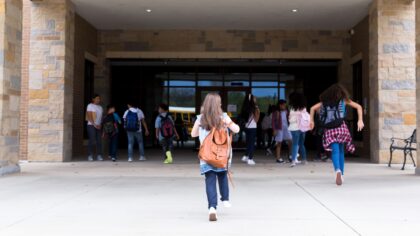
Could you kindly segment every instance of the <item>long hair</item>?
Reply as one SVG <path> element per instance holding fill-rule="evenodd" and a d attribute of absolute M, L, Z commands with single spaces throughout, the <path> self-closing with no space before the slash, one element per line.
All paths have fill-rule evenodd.
<path fill-rule="evenodd" d="M 210 130 L 215 127 L 219 129 L 221 127 L 223 111 L 221 107 L 222 104 L 220 95 L 216 93 L 210 93 L 208 94 L 207 94 L 202 104 L 201 111 L 201 127 L 207 130 Z"/>
<path fill-rule="evenodd" d="M 242 107 L 241 114 L 241 118 L 246 121 L 247 121 L 251 118 L 250 117 L 254 115 L 257 108 L 257 105 L 255 101 L 255 96 L 251 94 L 248 94 L 244 100 Z"/>
<path fill-rule="evenodd" d="M 349 94 L 347 90 L 340 84 L 334 84 L 328 88 L 322 93 L 321 94 L 319 98 L 322 103 L 329 106 L 334 106 L 338 104 L 342 100 L 349 100 Z"/>
<path fill-rule="evenodd" d="M 306 103 L 306 99 L 304 95 L 300 93 L 296 92 L 294 92 L 289 95 L 289 106 L 293 109 L 299 111 L 305 109 L 307 104 Z"/>

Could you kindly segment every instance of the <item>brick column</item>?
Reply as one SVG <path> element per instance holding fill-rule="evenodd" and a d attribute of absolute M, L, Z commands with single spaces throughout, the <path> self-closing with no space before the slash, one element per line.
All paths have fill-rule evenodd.
<path fill-rule="evenodd" d="M 416 96 L 417 104 L 420 104 L 420 0 L 416 0 L 415 2 L 416 12 L 416 85 L 417 89 Z M 420 164 L 420 142 L 419 138 L 420 136 L 418 132 L 417 134 L 418 138 L 417 139 L 418 144 L 417 145 L 418 149 L 417 156 L 417 163 L 416 174 L 420 176 L 420 167 L 417 165 Z M 420 115 L 418 116 L 417 117 L 417 129 L 419 133 L 420 124 Z M 420 114 L 420 108 L 418 105 L 417 108 L 417 114 Z"/>
<path fill-rule="evenodd" d="M 399 137 L 409 137 L 416 125 L 416 97 L 415 90 L 416 86 L 415 75 L 415 15 L 414 2 L 406 0 L 375 0 L 372 4 L 370 11 L 370 93 L 371 100 L 370 102 L 371 132 L 371 159 L 376 162 L 385 163 L 389 160 L 389 152 L 390 138 L 394 136 Z M 395 162 L 401 163 L 401 155 L 395 155 Z"/>
<path fill-rule="evenodd" d="M 21 49 L 22 41 L 21 37 L 22 33 L 22 3 L 18 0 L 0 0 L 0 175 L 21 171 L 18 164 L 19 156 L 19 116 L 21 72 Z"/>
<path fill-rule="evenodd" d="M 29 89 L 28 104 L 28 161 L 66 161 L 71 160 L 72 120 L 74 45 L 74 22 L 75 16 L 74 7 L 70 1 L 66 0 L 45 0 L 31 2 L 31 15 L 29 69 L 29 80 L 28 85 Z"/>

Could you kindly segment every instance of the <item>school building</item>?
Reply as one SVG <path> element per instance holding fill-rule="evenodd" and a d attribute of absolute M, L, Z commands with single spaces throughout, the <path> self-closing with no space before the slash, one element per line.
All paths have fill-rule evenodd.
<path fill-rule="evenodd" d="M 19 171 L 19 160 L 65 162 L 74 161 L 76 157 L 86 157 L 85 108 L 94 92 L 101 95 L 104 105 L 114 103 L 121 114 L 127 101 L 136 101 L 145 113 L 149 126 L 153 126 L 153 115 L 158 103 L 167 102 L 178 115 L 188 123 L 199 108 L 202 99 L 206 93 L 216 91 L 221 94 L 225 110 L 236 116 L 247 93 L 251 92 L 257 96 L 262 111 L 280 99 L 286 99 L 291 92 L 300 91 L 306 95 L 310 106 L 316 103 L 320 92 L 333 83 L 340 82 L 348 88 L 354 100 L 363 106 L 366 129 L 361 133 L 356 132 L 354 114 L 349 114 L 348 122 L 358 148 L 358 155 L 376 163 L 386 163 L 389 159 L 390 137 L 409 137 L 420 121 L 416 116 L 419 109 L 416 103 L 420 98 L 420 85 L 416 84 L 416 67 L 420 73 L 420 53 L 420 37 L 416 37 L 416 32 L 420 33 L 420 0 L 329 0 L 295 1 L 279 0 L 257 1 L 247 0 L 213 1 L 179 0 L 173 1 L 95 0 L 0 0 L 0 174 Z M 398 154 L 394 159 L 394 163 L 401 163 L 402 154 Z M 146 142 L 153 143 L 150 137 Z"/>

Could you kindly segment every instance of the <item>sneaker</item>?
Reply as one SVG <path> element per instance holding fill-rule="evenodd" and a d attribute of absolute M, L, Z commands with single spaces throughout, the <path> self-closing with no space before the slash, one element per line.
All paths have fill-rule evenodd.
<path fill-rule="evenodd" d="M 280 159 L 276 159 L 276 163 L 280 163 L 281 164 L 285 162 L 281 157 Z"/>
<path fill-rule="evenodd" d="M 93 161 L 94 160 L 92 155 L 89 155 L 88 157 L 88 161 Z"/>
<path fill-rule="evenodd" d="M 222 201 L 224 207 L 227 208 L 231 208 L 232 206 L 230 202 L 228 201 Z"/>
<path fill-rule="evenodd" d="M 97 158 L 98 161 L 103 161 L 103 157 L 100 155 L 98 155 Z"/>
<path fill-rule="evenodd" d="M 139 161 L 146 161 L 146 158 L 144 156 L 140 156 Z"/>
<path fill-rule="evenodd" d="M 301 164 L 303 162 L 298 160 L 297 160 L 296 159 L 295 164 Z"/>
<path fill-rule="evenodd" d="M 302 165 L 306 165 L 307 164 L 307 160 L 302 160 L 301 163 Z"/>
<path fill-rule="evenodd" d="M 256 165 L 255 161 L 252 159 L 248 159 L 247 164 L 252 166 Z"/>
<path fill-rule="evenodd" d="M 248 162 L 249 158 L 248 156 L 243 156 L 242 158 L 242 162 Z"/>
<path fill-rule="evenodd" d="M 212 206 L 209 210 L 209 221 L 217 221 L 217 212 L 215 208 L 213 207 Z"/>
<path fill-rule="evenodd" d="M 132 162 L 133 160 L 130 156 L 128 159 L 128 162 Z"/>
<path fill-rule="evenodd" d="M 172 164 L 173 162 L 173 160 L 172 153 L 169 151 L 166 152 L 166 156 L 167 158 L 165 160 L 165 162 L 168 162 L 164 164 Z"/>
<path fill-rule="evenodd" d="M 290 165 L 290 167 L 295 167 L 296 166 L 296 162 L 294 161 L 292 161 Z"/>
<path fill-rule="evenodd" d="M 114 157 L 111 158 L 112 162 L 116 162 L 116 158 Z"/>
<path fill-rule="evenodd" d="M 336 171 L 336 184 L 339 186 L 341 186 L 343 182 L 342 177 L 341 171 Z"/>

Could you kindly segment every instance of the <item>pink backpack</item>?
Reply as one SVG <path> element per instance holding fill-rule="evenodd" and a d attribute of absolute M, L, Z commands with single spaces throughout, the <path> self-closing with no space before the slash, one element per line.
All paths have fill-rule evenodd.
<path fill-rule="evenodd" d="M 307 111 L 306 109 L 305 109 L 301 111 L 299 116 L 298 119 L 298 127 L 300 131 L 305 132 L 309 131 L 310 129 L 310 115 Z"/>

